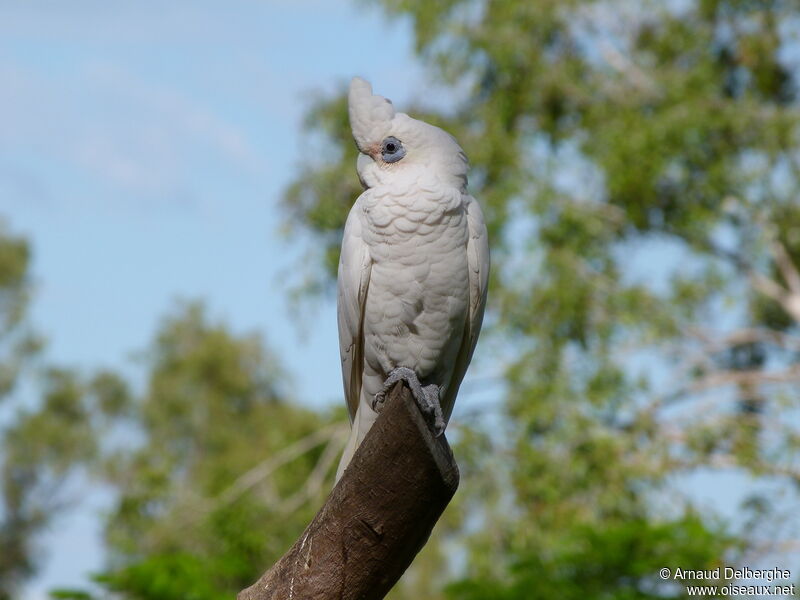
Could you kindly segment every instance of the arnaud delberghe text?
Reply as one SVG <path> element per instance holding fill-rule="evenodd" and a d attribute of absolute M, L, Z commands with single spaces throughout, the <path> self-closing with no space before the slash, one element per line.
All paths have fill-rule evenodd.
<path fill-rule="evenodd" d="M 718 580 L 722 579 L 729 580 L 761 580 L 771 582 L 777 580 L 786 580 L 791 578 L 791 572 L 786 569 L 770 568 L 772 569 L 753 569 L 746 567 L 737 568 L 729 567 L 718 567 L 714 569 L 698 570 L 676 568 L 673 575 L 673 579 L 678 580 Z"/>

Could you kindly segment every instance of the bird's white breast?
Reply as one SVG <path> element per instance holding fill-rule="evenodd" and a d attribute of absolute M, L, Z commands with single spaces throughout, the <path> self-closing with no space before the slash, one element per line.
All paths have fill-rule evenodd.
<path fill-rule="evenodd" d="M 364 314 L 365 391 L 371 394 L 378 393 L 383 380 L 394 367 L 403 366 L 413 369 L 424 383 L 447 384 L 462 339 L 469 307 L 469 277 L 466 249 L 468 230 L 463 196 L 459 190 L 448 186 L 411 184 L 404 189 L 379 187 L 368 190 L 357 200 L 361 205 L 364 241 L 368 245 L 373 265 Z"/>

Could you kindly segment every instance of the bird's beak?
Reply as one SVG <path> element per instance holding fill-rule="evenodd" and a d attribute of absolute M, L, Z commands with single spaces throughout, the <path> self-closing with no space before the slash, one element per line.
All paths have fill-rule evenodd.
<path fill-rule="evenodd" d="M 369 188 L 362 175 L 366 169 L 373 160 L 370 156 L 359 152 L 357 160 L 357 171 L 360 183 L 365 190 Z"/>
<path fill-rule="evenodd" d="M 368 166 L 372 162 L 375 160 L 369 155 L 363 153 L 359 153 L 357 160 L 357 170 L 360 171 Z"/>

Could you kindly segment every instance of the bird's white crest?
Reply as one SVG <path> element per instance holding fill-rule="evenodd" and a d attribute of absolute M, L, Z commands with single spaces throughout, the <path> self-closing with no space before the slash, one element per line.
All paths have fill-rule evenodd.
<path fill-rule="evenodd" d="M 391 127 L 391 122 L 396 113 L 391 101 L 382 96 L 373 94 L 371 85 L 363 79 L 356 77 L 351 82 L 348 99 L 349 115 L 353 136 L 360 151 L 365 154 L 370 154 L 370 146 L 383 137 L 383 133 Z"/>

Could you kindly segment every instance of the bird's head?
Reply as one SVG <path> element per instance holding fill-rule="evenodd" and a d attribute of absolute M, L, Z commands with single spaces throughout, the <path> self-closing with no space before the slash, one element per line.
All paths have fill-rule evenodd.
<path fill-rule="evenodd" d="M 366 188 L 395 183 L 409 183 L 434 178 L 462 190 L 466 189 L 468 161 L 465 154 L 453 136 L 437 127 L 395 111 L 391 101 L 381 96 L 373 94 L 371 84 L 356 76 L 351 83 L 349 93 L 349 115 L 353 136 L 360 152 L 357 165 L 359 177 Z"/>

